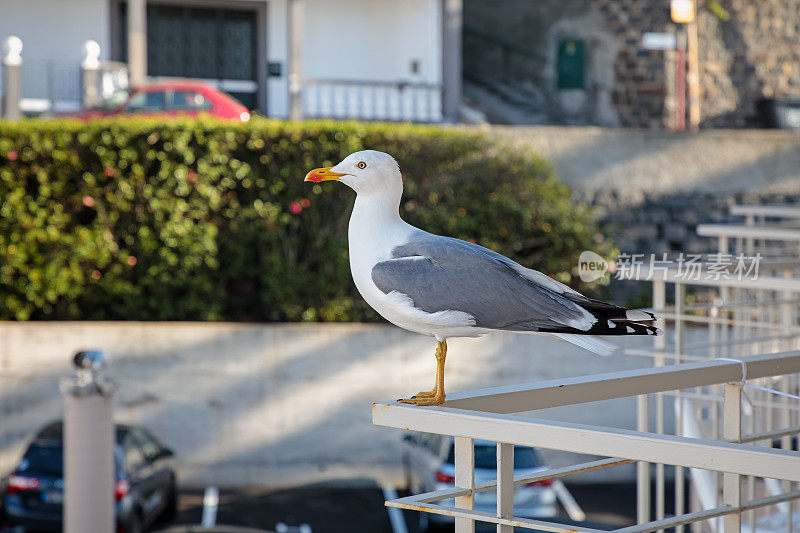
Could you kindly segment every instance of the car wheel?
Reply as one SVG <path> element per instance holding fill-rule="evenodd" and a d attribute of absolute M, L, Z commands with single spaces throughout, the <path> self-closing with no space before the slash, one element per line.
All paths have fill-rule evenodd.
<path fill-rule="evenodd" d="M 173 481 L 164 510 L 161 515 L 160 520 L 164 522 L 172 522 L 177 518 L 178 510 L 178 492 L 176 484 Z"/>
<path fill-rule="evenodd" d="M 143 521 L 140 513 L 138 512 L 133 514 L 126 528 L 125 529 L 125 533 L 144 533 Z"/>

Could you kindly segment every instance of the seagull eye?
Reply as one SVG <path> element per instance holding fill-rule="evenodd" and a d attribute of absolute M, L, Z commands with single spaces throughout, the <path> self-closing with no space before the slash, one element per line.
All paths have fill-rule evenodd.
<path fill-rule="evenodd" d="M 365 169 L 367 166 L 367 164 L 363 161 L 360 162 L 356 164 L 357 168 L 361 169 Z"/>

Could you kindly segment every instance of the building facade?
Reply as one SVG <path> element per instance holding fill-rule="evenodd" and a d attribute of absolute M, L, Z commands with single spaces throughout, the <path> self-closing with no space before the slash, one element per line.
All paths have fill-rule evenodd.
<path fill-rule="evenodd" d="M 14 34 L 23 40 L 23 96 L 29 103 L 51 101 L 51 108 L 68 108 L 79 103 L 79 66 L 84 42 L 89 38 L 101 44 L 101 59 L 129 62 L 133 81 L 179 78 L 201 79 L 226 91 L 268 116 L 289 118 L 294 94 L 302 115 L 374 119 L 438 121 L 454 118 L 453 93 L 459 93 L 460 71 L 460 0 L 129 0 L 7 0 L 0 8 L 0 40 Z M 299 85 L 291 86 L 293 77 Z"/>

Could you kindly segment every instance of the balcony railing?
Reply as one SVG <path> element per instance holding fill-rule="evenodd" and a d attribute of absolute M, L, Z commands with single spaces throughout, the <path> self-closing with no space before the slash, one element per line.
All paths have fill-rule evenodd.
<path fill-rule="evenodd" d="M 405 121 L 434 123 L 442 121 L 442 86 L 437 84 L 407 81 L 386 82 L 380 81 L 318 79 L 305 79 L 303 83 L 303 106 L 304 116 L 311 118 L 328 118 L 391 121 Z"/>
<path fill-rule="evenodd" d="M 513 487 L 520 484 L 564 477 L 588 471 L 619 466 L 636 461 L 666 464 L 724 473 L 723 504 L 691 513 L 682 514 L 615 530 L 626 533 L 643 533 L 723 517 L 725 533 L 739 532 L 741 512 L 800 499 L 800 490 L 790 490 L 771 496 L 742 501 L 739 483 L 743 475 L 800 482 L 800 452 L 756 446 L 750 443 L 800 432 L 800 427 L 785 427 L 782 432 L 742 434 L 742 372 L 744 367 L 748 379 L 770 378 L 800 372 L 800 350 L 742 358 L 740 363 L 719 360 L 611 373 L 522 385 L 501 387 L 453 394 L 442 407 L 420 408 L 397 403 L 378 403 L 373 405 L 373 424 L 452 436 L 455 440 L 455 487 L 388 501 L 385 505 L 455 517 L 457 533 L 472 532 L 476 521 L 498 524 L 498 532 L 510 532 L 516 527 L 546 531 L 594 533 L 598 531 L 592 528 L 513 516 Z M 709 440 L 524 417 L 515 413 L 711 385 L 723 385 L 724 440 Z M 537 473 L 533 476 L 513 478 L 514 445 L 520 445 L 603 456 L 608 458 Z M 474 475 L 474 438 L 497 442 L 497 480 L 476 485 Z M 490 490 L 497 490 L 497 513 L 474 511 L 474 494 Z M 454 506 L 434 503 L 454 498 Z"/>

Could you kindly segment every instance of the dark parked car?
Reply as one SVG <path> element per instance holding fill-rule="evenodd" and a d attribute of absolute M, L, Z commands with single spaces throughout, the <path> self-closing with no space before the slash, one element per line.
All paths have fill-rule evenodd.
<path fill-rule="evenodd" d="M 117 425 L 115 451 L 115 495 L 118 533 L 139 533 L 160 518 L 173 519 L 177 510 L 176 476 L 171 464 L 173 452 L 162 445 L 146 430 L 133 426 Z M 2 490 L 4 521 L 8 526 L 23 526 L 28 531 L 61 531 L 63 507 L 63 425 L 61 421 L 48 424 L 36 435 L 12 474 L 6 479 Z"/>

